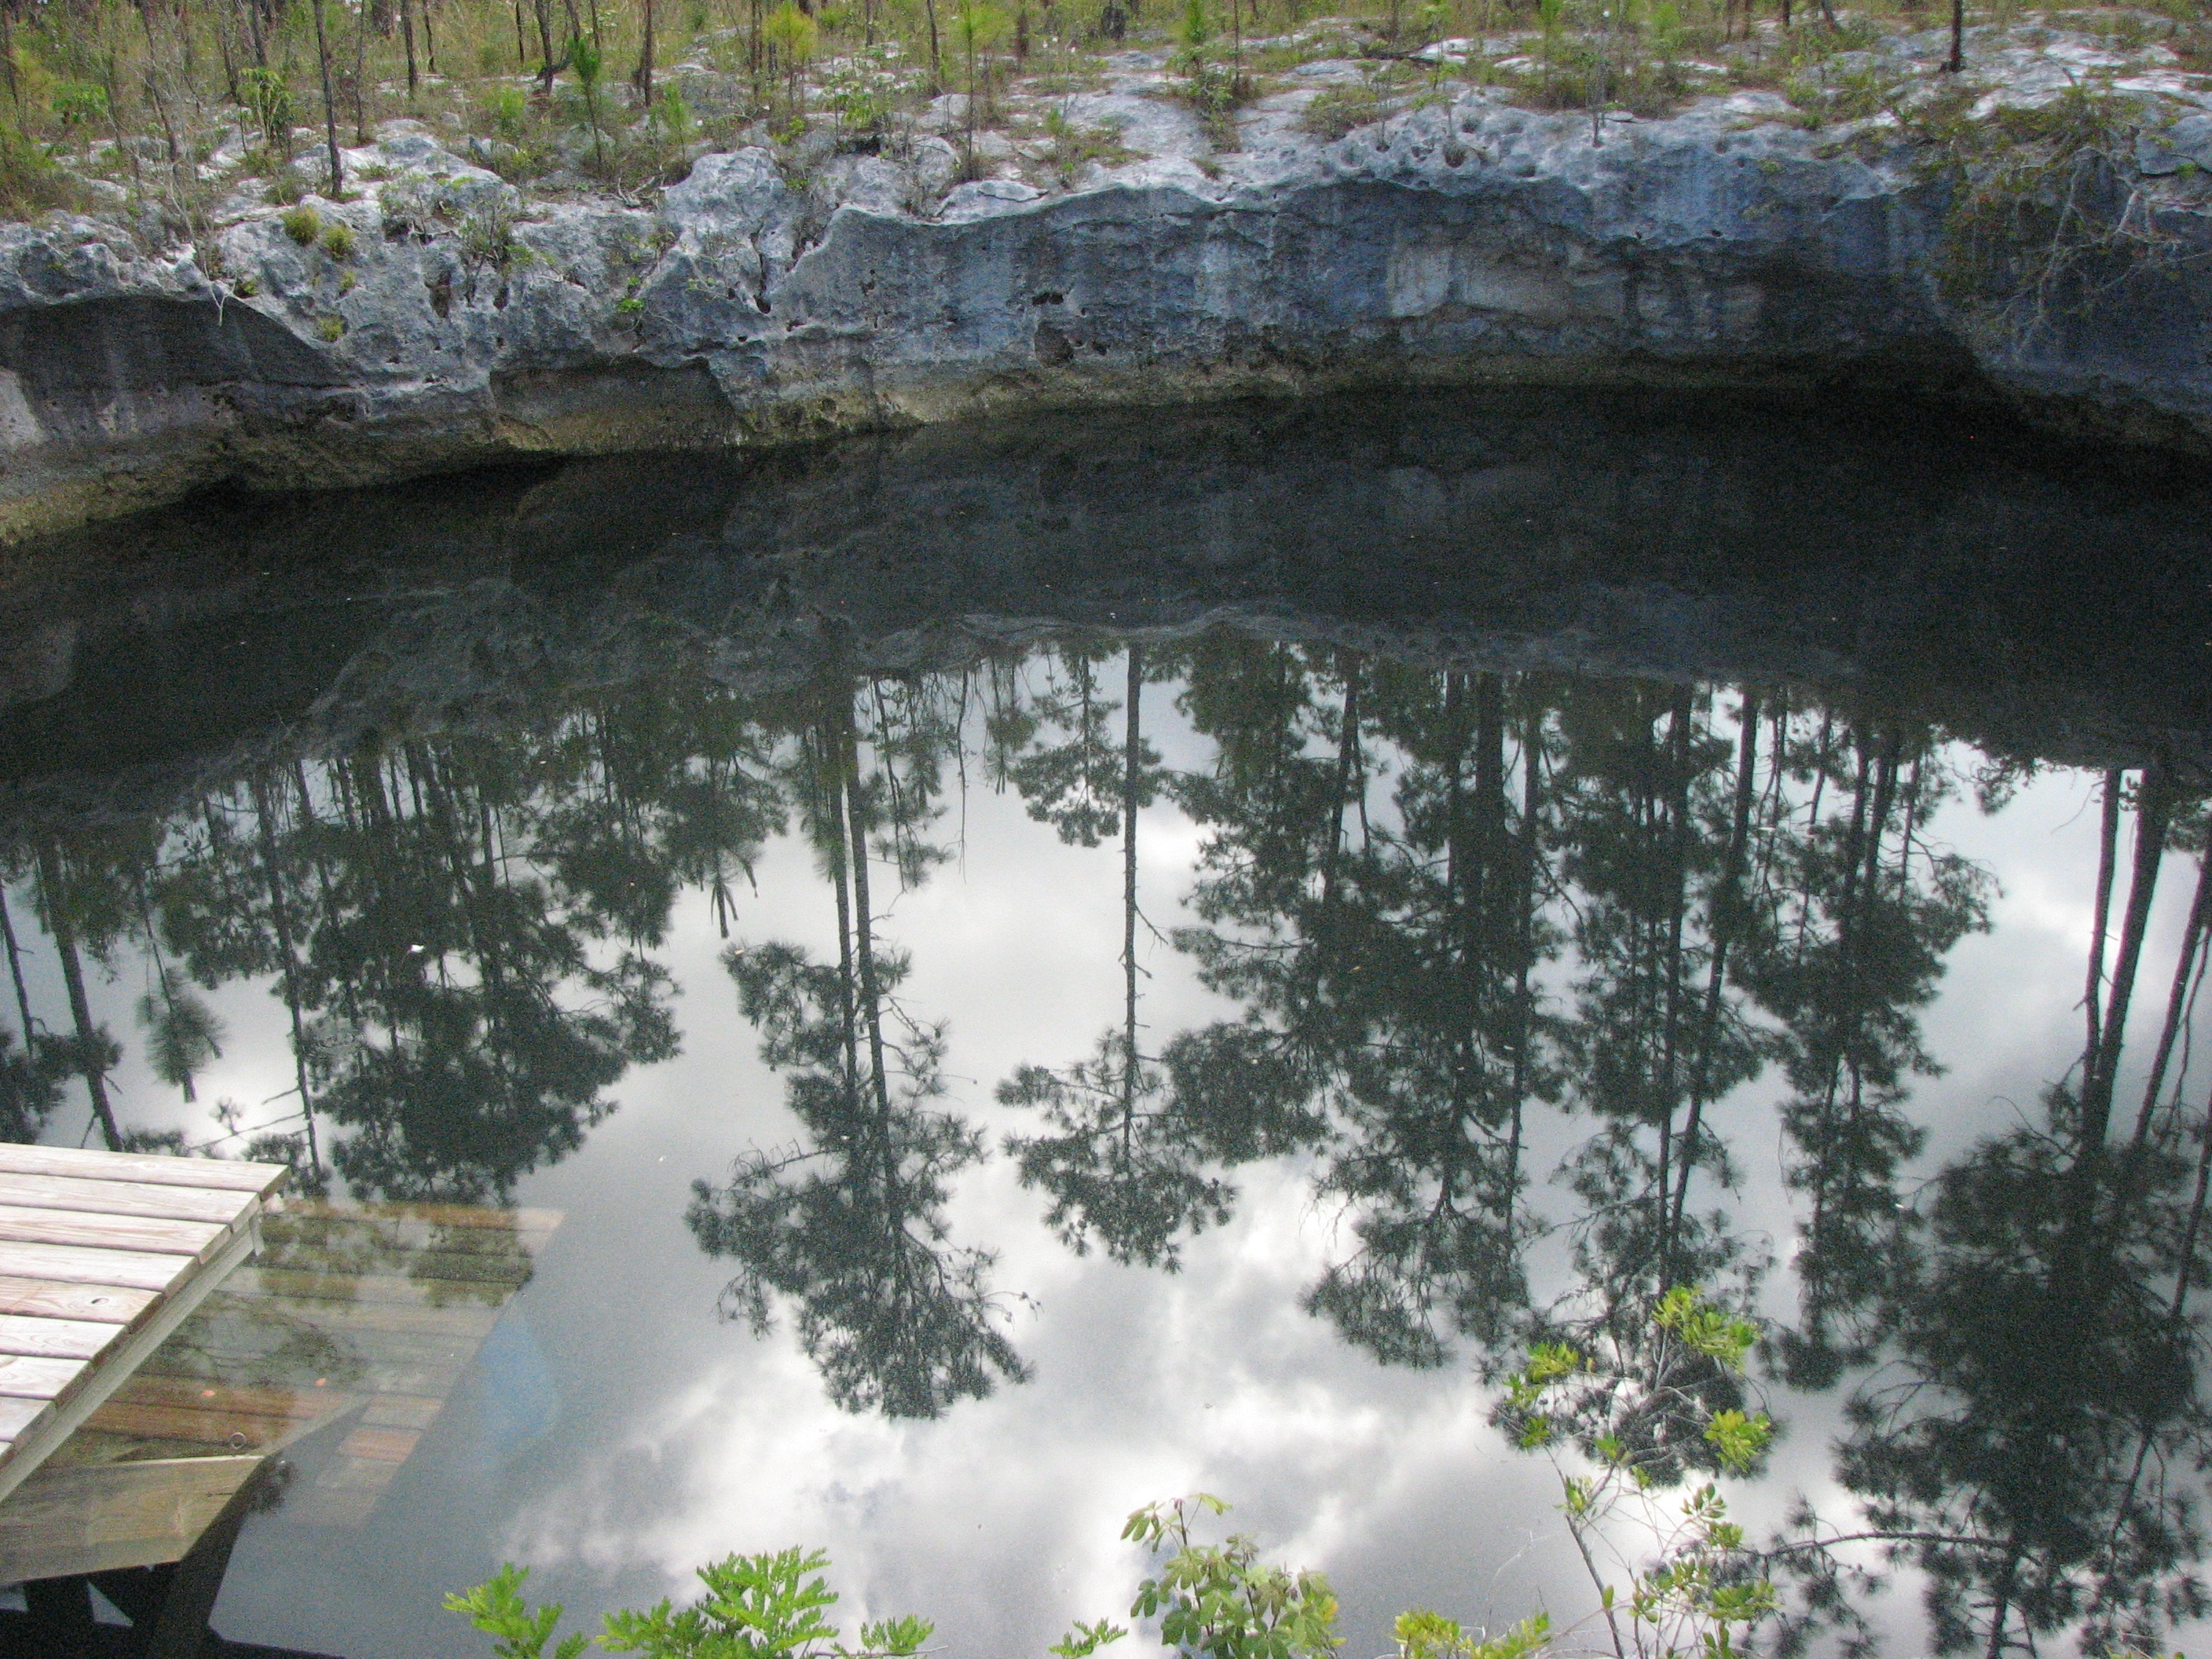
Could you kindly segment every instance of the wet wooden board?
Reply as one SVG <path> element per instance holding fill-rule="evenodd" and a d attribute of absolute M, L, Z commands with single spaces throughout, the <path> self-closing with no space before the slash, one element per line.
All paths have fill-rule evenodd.
<path fill-rule="evenodd" d="M 264 1222 L 263 1255 L 228 1279 L 87 1423 L 76 1451 L 87 1459 L 168 1458 L 267 1451 L 284 1443 L 307 1425 L 346 1413 L 353 1425 L 287 1490 L 281 1511 L 287 1525 L 356 1526 L 367 1520 L 440 1414 L 562 1218 L 556 1212 L 289 1199 Z"/>
<path fill-rule="evenodd" d="M 130 1462 L 41 1469 L 27 1478 L 0 1508 L 0 1582 L 15 1582 L 161 1564 L 181 1559 L 264 1461 L 260 1455 Z"/>
<path fill-rule="evenodd" d="M 258 1246 L 260 1216 L 289 1173 L 278 1166 L 0 1144 L 0 1500 L 27 1480 Z"/>

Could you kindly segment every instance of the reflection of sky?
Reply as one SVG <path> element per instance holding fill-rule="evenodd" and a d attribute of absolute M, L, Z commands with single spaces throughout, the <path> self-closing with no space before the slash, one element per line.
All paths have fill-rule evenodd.
<path fill-rule="evenodd" d="M 280 1513 L 248 1528 L 216 1620 L 228 1636 L 386 1659 L 483 1650 L 435 1601 L 509 1557 L 536 1565 L 532 1589 L 581 1614 L 677 1593 L 697 1561 L 800 1542 L 828 1547 L 848 1621 L 911 1610 L 932 1616 L 954 1653 L 1037 1656 L 1075 1618 L 1124 1613 L 1141 1561 L 1116 1535 L 1125 1513 L 1146 1500 L 1200 1488 L 1224 1494 L 1273 1557 L 1329 1571 L 1344 1598 L 1353 1659 L 1386 1651 L 1390 1613 L 1421 1603 L 1494 1627 L 1547 1605 L 1565 1625 L 1591 1605 L 1557 1514 L 1549 1466 L 1510 1451 L 1486 1421 L 1486 1395 L 1463 1370 L 1389 1371 L 1349 1347 L 1297 1303 L 1340 1240 L 1295 1167 L 1245 1170 L 1236 1223 L 1195 1242 L 1176 1277 L 1073 1256 L 1037 1224 L 1043 1205 L 1000 1158 L 966 1176 L 951 1206 L 954 1242 L 994 1248 L 1014 1340 L 1036 1377 L 924 1424 L 852 1418 L 833 1409 L 786 1326 L 764 1342 L 713 1316 L 726 1267 L 702 1257 L 682 1222 L 691 1181 L 793 1131 L 737 1008 L 705 896 L 684 895 L 662 957 L 678 982 L 683 1054 L 618 1085 L 622 1108 L 568 1160 L 523 1182 L 517 1199 L 566 1214 L 538 1272 L 380 1510 L 362 1532 L 287 1530 Z M 1012 1122 L 990 1091 L 1022 1060 L 1060 1065 L 1089 1051 L 1120 1006 L 1120 848 L 1065 848 L 1012 797 L 976 793 L 965 802 L 963 856 L 888 906 L 881 932 L 914 955 L 905 1001 L 950 1023 L 951 1103 L 1000 1133 Z M 2025 1113 L 2076 1050 L 2097 816 L 2089 778 L 2061 772 L 2036 781 L 1995 819 L 1955 803 L 1928 830 L 1998 873 L 1992 932 L 1960 943 L 1924 1031 L 1948 1075 L 1919 1086 L 1930 1167 Z M 1791 1232 L 1771 1110 L 1782 1085 L 1771 1073 L 1715 1107 L 1710 1121 L 1735 1145 L 1744 1186 L 1729 1202 L 1736 1231 L 1786 1262 Z M 291 1081 L 280 1004 L 235 986 L 216 998 L 232 1039 L 200 1084 L 203 1101 L 234 1097 L 258 1120 Z M 806 850 L 787 840 L 767 850 L 754 894 L 740 888 L 738 937 L 793 939 L 834 955 L 831 902 Z M 1838 1419 L 1835 1398 L 1783 1402 L 1791 1425 L 1771 1481 L 1738 1504 L 1753 1522 L 1778 1522 L 1794 1488 L 1841 1517 L 1826 1456 Z M 1163 942 L 1143 944 L 1148 1046 L 1229 1010 Z M 1144 908 L 1163 932 L 1176 923 L 1199 838 L 1164 802 L 1143 819 Z M 2191 866 L 2171 863 L 2136 1006 L 2138 1063 L 2160 1014 Z M 186 1121 L 133 1054 L 116 1079 L 127 1122 Z M 1203 761 L 1157 690 L 1147 697 L 1158 745 L 1177 764 Z M 137 970 L 94 990 L 98 1017 L 129 1033 Z M 1885 1617 L 1907 1645 L 1917 1640 L 1907 1590 Z M 1794 1311 L 1786 1271 L 1767 1286 L 1770 1312 Z M 1572 1125 L 1540 1131 L 1533 1152 L 1563 1150 Z M 1531 1201 L 1558 1216 L 1566 1194 L 1539 1186 Z"/>

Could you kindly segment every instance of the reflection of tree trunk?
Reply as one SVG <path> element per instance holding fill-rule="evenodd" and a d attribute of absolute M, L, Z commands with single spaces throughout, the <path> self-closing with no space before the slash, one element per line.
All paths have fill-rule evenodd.
<path fill-rule="evenodd" d="M 1522 795 L 1516 892 L 1516 970 L 1512 1093 L 1506 1176 L 1501 1207 L 1510 1221 L 1516 1190 L 1525 1102 L 1530 1082 L 1533 1031 L 1534 936 L 1538 879 L 1542 854 L 1539 834 L 1544 714 L 1540 704 L 1525 713 L 1522 742 Z"/>
<path fill-rule="evenodd" d="M 1656 1171 L 1657 1231 L 1661 1243 L 1660 1270 L 1662 1279 L 1668 1265 L 1670 1156 L 1678 1156 L 1672 1139 L 1679 1065 L 1683 945 L 1686 915 L 1690 776 L 1689 727 L 1692 713 L 1691 691 L 1686 687 L 1676 693 L 1669 712 L 1668 759 L 1670 775 L 1668 871 L 1669 903 L 1664 951 L 1665 974 L 1661 1057 L 1654 1097 L 1658 1113 L 1659 1143 Z"/>
<path fill-rule="evenodd" d="M 872 943 L 872 919 L 865 817 L 857 781 L 857 732 L 848 704 L 842 732 L 844 787 L 853 884 L 854 950 L 859 970 L 876 1103 L 887 1138 L 890 1113 L 883 1038 L 881 989 Z M 886 1159 L 885 1180 L 891 1177 Z"/>
<path fill-rule="evenodd" d="M 2136 827 L 2130 885 L 2111 994 L 2103 1017 L 2100 1039 L 2082 1092 L 2081 1144 L 2085 1150 L 2103 1148 L 2108 1130 L 2114 1081 L 2134 982 L 2165 845 L 2172 805 L 2168 766 L 2162 761 L 2144 772 L 2139 782 Z"/>
<path fill-rule="evenodd" d="M 40 883 L 46 896 L 46 921 L 58 949 L 77 1040 L 81 1066 L 94 1112 L 109 1150 L 120 1150 L 121 1138 L 108 1099 L 79 956 L 67 913 L 67 900 L 51 848 L 42 848 L 39 855 Z"/>
<path fill-rule="evenodd" d="M 833 726 L 826 717 L 817 733 L 817 787 L 819 807 L 829 839 L 837 923 L 839 961 L 838 988 L 847 1097 L 857 1104 L 860 1083 L 853 994 L 854 967 L 852 937 L 848 837 L 845 817 L 845 752 L 842 726 Z M 842 690 L 843 720 L 849 724 L 852 693 L 849 685 Z"/>
<path fill-rule="evenodd" d="M 1322 903 L 1326 910 L 1334 903 L 1340 861 L 1344 837 L 1344 816 L 1357 759 L 1360 669 L 1357 659 L 1348 650 L 1337 652 L 1337 665 L 1344 684 L 1336 769 L 1328 834 L 1322 869 Z"/>
<path fill-rule="evenodd" d="M 0 939 L 3 939 L 21 1025 L 25 1049 L 27 1055 L 33 1048 L 33 1032 L 32 1018 L 21 962 L 19 945 L 7 904 L 4 888 L 0 888 Z"/>
<path fill-rule="evenodd" d="M 277 872 L 273 827 L 273 804 L 262 778 L 257 775 L 252 782 L 261 865 L 281 956 L 284 997 L 289 1018 L 296 1079 L 301 1098 L 312 1170 L 319 1176 L 319 1159 L 313 1104 L 307 1068 L 300 995 L 296 981 L 296 957 L 283 887 Z"/>
<path fill-rule="evenodd" d="M 2189 982 L 2199 954 L 2212 897 L 2212 851 L 2201 859 L 2199 874 L 2170 990 L 2165 1020 L 2134 1132 L 2133 1143 L 2138 1151 L 2147 1143 L 2157 1102 L 2189 999 Z"/>
<path fill-rule="evenodd" d="M 1138 968 L 1135 950 L 1138 915 L 1138 858 L 1136 841 L 1141 768 L 1140 701 L 1144 674 L 1141 647 L 1133 642 L 1128 647 L 1122 809 L 1123 855 L 1123 964 L 1125 978 L 1125 1014 L 1122 1094 L 1123 1112 L 1122 1137 L 1125 1159 L 1130 1154 L 1138 1077 Z"/>
<path fill-rule="evenodd" d="M 2100 860 L 2093 914 L 2093 932 L 2085 993 L 2085 1018 L 2087 1037 L 2082 1062 L 2085 1086 L 2100 1048 L 2100 1015 L 2104 997 L 2104 961 L 2116 864 L 2123 772 L 2113 768 L 2104 774 L 2100 842 Z"/>
<path fill-rule="evenodd" d="M 1740 738 L 1737 779 L 1729 836 L 1719 882 L 1712 901 L 1708 926 L 1711 954 L 1689 1098 L 1689 1114 L 1682 1133 L 1673 1211 L 1666 1238 L 1670 1273 L 1682 1223 L 1718 1034 L 1728 957 L 1743 908 L 1742 886 L 1755 789 L 1759 699 L 1756 691 L 1746 689 L 1739 714 Z"/>

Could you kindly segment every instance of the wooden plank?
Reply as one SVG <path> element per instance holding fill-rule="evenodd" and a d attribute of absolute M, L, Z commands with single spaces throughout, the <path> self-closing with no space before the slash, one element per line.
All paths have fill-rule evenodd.
<path fill-rule="evenodd" d="M 74 1388 L 89 1372 L 90 1362 L 85 1359 L 0 1354 L 0 1396 L 56 1401 Z"/>
<path fill-rule="evenodd" d="M 0 1170 L 0 1203 L 33 1207 L 230 1224 L 253 1206 L 254 1196 L 231 1190 L 67 1176 L 21 1175 Z"/>
<path fill-rule="evenodd" d="M 312 1385 L 319 1376 L 325 1386 L 351 1391 L 383 1392 L 386 1389 L 363 1389 L 356 1378 L 369 1369 L 455 1370 L 472 1358 L 480 1345 L 471 1341 L 441 1341 L 404 1334 L 380 1334 L 373 1343 L 364 1333 L 327 1352 L 320 1361 L 307 1355 L 289 1364 L 272 1342 L 252 1340 L 252 1334 L 216 1328 L 187 1333 L 177 1352 L 179 1363 L 164 1368 L 167 1375 L 199 1374 L 261 1387 L 282 1381 Z M 297 1376 L 297 1364 L 327 1366 L 311 1376 Z M 272 1358 L 283 1370 L 273 1374 L 267 1369 Z"/>
<path fill-rule="evenodd" d="M 93 1283 L 64 1283 L 0 1274 L 0 1316 L 104 1322 L 128 1328 L 139 1322 L 160 1301 L 160 1292 L 134 1287 Z"/>
<path fill-rule="evenodd" d="M 0 1397 L 0 1437 L 11 1443 L 11 1449 L 17 1449 L 29 1434 L 53 1413 L 54 1408 L 51 1401 Z"/>
<path fill-rule="evenodd" d="M 55 1358 L 94 1359 L 124 1334 L 124 1326 L 76 1320 L 0 1316 L 0 1354 L 33 1356 Z"/>
<path fill-rule="evenodd" d="M 353 1430 L 340 1443 L 339 1453 L 343 1455 L 397 1464 L 404 1462 L 412 1454 L 422 1436 L 417 1431 L 388 1427 L 363 1426 Z"/>
<path fill-rule="evenodd" d="M 199 1377 L 149 1374 L 143 1370 L 124 1383 L 111 1398 L 110 1404 L 125 1404 L 309 1419 L 324 1417 L 352 1403 L 350 1395 L 331 1389 L 296 1389 L 233 1386 Z"/>
<path fill-rule="evenodd" d="M 287 1198 L 282 1212 L 289 1216 L 341 1220 L 395 1218 L 417 1220 L 439 1225 L 549 1235 L 562 1222 L 562 1211 L 528 1208 L 502 1210 L 460 1206 L 406 1202 L 342 1204 L 325 1200 Z"/>
<path fill-rule="evenodd" d="M 20 1278 L 43 1278 L 65 1283 L 122 1286 L 171 1293 L 200 1266 L 197 1256 L 19 1242 L 0 1243 L 0 1275 Z"/>
<path fill-rule="evenodd" d="M 220 1317 L 251 1308 L 264 1310 L 305 1322 L 326 1332 L 380 1331 L 441 1334 L 480 1340 L 488 1336 L 500 1317 L 500 1310 L 474 1303 L 444 1306 L 287 1297 L 246 1297 L 225 1291 L 210 1297 L 204 1310 L 207 1317 Z"/>
<path fill-rule="evenodd" d="M 101 1431 L 213 1445 L 228 1445 L 239 1449 L 265 1448 L 279 1442 L 295 1425 L 289 1416 L 215 1411 L 198 1411 L 176 1407 L 130 1404 L 112 1396 L 86 1419 L 87 1425 Z"/>
<path fill-rule="evenodd" d="M 102 1215 L 0 1204 L 0 1240 L 146 1252 L 206 1259 L 232 1231 L 229 1224 L 109 1214 Z"/>
<path fill-rule="evenodd" d="M 227 1283 L 240 1297 L 261 1294 L 309 1299 L 438 1307 L 465 1304 L 498 1309 L 503 1306 L 518 1286 L 495 1280 L 463 1281 L 309 1271 L 264 1265 L 243 1270 Z"/>
<path fill-rule="evenodd" d="M 203 1265 L 185 1258 L 14 1243 L 0 1244 L 0 1271 L 19 1277 L 46 1276 L 74 1282 L 112 1282 L 118 1277 L 168 1275 L 172 1286 L 167 1296 L 102 1356 L 102 1364 L 62 1399 L 46 1407 L 48 1414 L 20 1431 L 0 1417 L 0 1433 L 14 1436 L 0 1462 L 0 1498 L 3 1498 L 51 1455 L 100 1403 L 188 1317 L 208 1293 L 258 1248 L 257 1228 L 250 1224 L 232 1233 L 213 1261 Z M 93 1272 L 94 1261 L 111 1270 L 121 1263 L 129 1273 Z"/>
<path fill-rule="evenodd" d="M 258 1455 L 137 1461 L 40 1470 L 0 1505 L 0 1582 L 14 1582 L 163 1564 L 181 1559 L 264 1461 Z"/>
<path fill-rule="evenodd" d="M 0 1144 L 0 1172 L 23 1175 L 52 1175 L 89 1179 L 233 1190 L 264 1198 L 276 1190 L 290 1176 L 287 1167 L 205 1158 L 83 1151 L 60 1147 Z"/>

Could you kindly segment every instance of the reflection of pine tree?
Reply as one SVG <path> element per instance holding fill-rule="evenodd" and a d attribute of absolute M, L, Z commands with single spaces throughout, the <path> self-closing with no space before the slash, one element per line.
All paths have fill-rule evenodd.
<path fill-rule="evenodd" d="M 801 744 L 793 776 L 811 834 L 831 872 L 839 939 L 837 963 L 815 963 L 796 945 L 734 946 L 724 956 L 768 1065 L 787 1073 L 785 1099 L 809 1139 L 789 1151 L 744 1154 L 724 1188 L 699 1181 L 686 1218 L 703 1249 L 739 1263 L 723 1305 L 764 1333 L 779 1297 L 794 1303 L 800 1340 L 841 1407 L 901 1417 L 935 1418 L 957 1400 L 987 1395 L 1000 1376 L 1023 1382 L 1028 1371 L 1002 1332 L 988 1278 L 992 1252 L 949 1246 L 943 1213 L 950 1178 L 983 1157 L 981 1135 L 957 1115 L 928 1104 L 942 1096 L 943 1029 L 914 1021 L 895 997 L 907 960 L 878 946 L 870 866 L 878 854 L 903 872 L 925 870 L 936 856 L 915 832 L 934 812 L 935 758 L 913 746 L 926 724 L 915 698 L 887 699 L 842 685 L 830 689 Z M 864 776 L 856 702 L 868 706 L 901 745 L 871 744 L 876 770 Z"/>
<path fill-rule="evenodd" d="M 1148 671 L 1146 647 L 1133 643 L 1125 649 L 1125 698 L 1120 705 L 1099 697 L 1091 654 L 1079 649 L 1063 655 L 1068 687 L 1038 700 L 1024 735 L 1029 747 L 1010 762 L 1006 775 L 1028 796 L 1031 815 L 1054 823 L 1064 842 L 1093 847 L 1118 822 L 1122 873 L 1122 1019 L 1119 1029 L 1102 1035 L 1095 1057 L 1056 1070 L 1024 1065 L 998 1091 L 1001 1103 L 1038 1109 L 1056 1133 L 1007 1137 L 1024 1183 L 1051 1194 L 1048 1220 L 1079 1254 L 1097 1237 L 1113 1260 L 1174 1269 L 1179 1265 L 1181 1237 L 1228 1220 L 1236 1189 L 1203 1166 L 1224 1149 L 1188 1104 L 1218 1086 L 1214 1053 L 1181 1037 L 1158 1060 L 1142 1054 L 1140 1044 L 1137 818 L 1157 789 L 1159 763 L 1142 734 L 1142 694 Z M 1117 709 L 1123 713 L 1121 739 L 1112 744 L 1106 724 Z M 1060 742 L 1040 741 L 1054 727 L 1066 734 Z"/>
<path fill-rule="evenodd" d="M 1676 1236 L 1674 1214 L 1678 1165 L 1718 1152 L 1707 1141 L 1687 1148 L 1695 1079 L 1718 1093 L 1756 1068 L 1756 1052 L 1729 1024 L 1709 1034 L 1697 982 L 1717 953 L 1712 939 L 1695 927 L 1698 888 L 1717 879 L 1721 856 L 1704 830 L 1711 821 L 1733 822 L 1719 802 L 1729 746 L 1703 719 L 1703 697 L 1691 688 L 1602 684 L 1574 687 L 1560 705 L 1562 873 L 1573 885 L 1576 1014 L 1561 1030 L 1573 1104 L 1595 1113 L 1602 1127 L 1574 1159 L 1574 1188 L 1591 1210 L 1580 1242 L 1586 1273 L 1613 1297 L 1634 1298 L 1639 1286 L 1710 1279 L 1734 1253 L 1723 1240 Z"/>
<path fill-rule="evenodd" d="M 1838 1451 L 1838 1474 L 1863 1501 L 1867 1522 L 1923 1571 L 1937 1653 L 2033 1651 L 2039 1636 L 2076 1627 L 2088 1652 L 2124 1642 L 2151 1651 L 2166 1623 L 2212 1611 L 2191 1570 L 2204 1545 L 2188 1474 L 2212 1448 L 2212 1419 L 2194 1390 L 2191 1339 L 2170 1291 L 2178 1263 L 2174 1207 L 2115 1204 L 2093 1236 L 2080 1235 L 2069 1197 L 2080 1176 L 2063 1141 L 2026 1130 L 1981 1146 L 1942 1174 L 1920 1223 L 1912 1270 L 1893 1277 L 1893 1364 L 1852 1398 L 1850 1436 Z M 1805 1633 L 1841 1610 L 1835 1599 L 1845 1577 L 1825 1553 L 1796 1558 L 1814 1593 Z"/>
<path fill-rule="evenodd" d="M 1945 955 L 1964 933 L 1986 925 L 1988 876 L 1960 857 L 1926 843 L 1922 830 L 1954 787 L 1929 734 L 1895 725 L 1850 725 L 1826 714 L 1813 734 L 1778 710 L 1773 766 L 1813 785 L 1802 820 L 1778 790 L 1778 813 L 1763 848 L 1743 980 L 1780 1024 L 1779 1054 L 1791 1091 L 1781 1115 L 1794 1153 L 1786 1178 L 1811 1200 L 1796 1261 L 1803 1318 L 1783 1345 L 1792 1380 L 1824 1386 L 1878 1340 L 1881 1283 L 1895 1265 L 1898 1173 L 1924 1137 L 1907 1115 L 1910 1078 L 1937 1072 L 1920 1038 L 1917 1012 L 1932 1000 Z"/>

